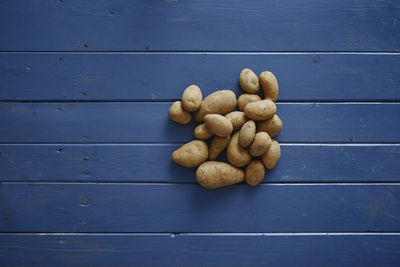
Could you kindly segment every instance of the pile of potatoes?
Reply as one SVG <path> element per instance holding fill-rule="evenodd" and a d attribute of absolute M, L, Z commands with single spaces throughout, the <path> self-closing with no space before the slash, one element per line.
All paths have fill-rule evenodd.
<path fill-rule="evenodd" d="M 258 76 L 251 70 L 246 68 L 241 71 L 239 78 L 239 84 L 245 92 L 237 99 L 235 93 L 229 90 L 216 91 L 203 99 L 201 89 L 195 85 L 191 85 L 184 90 L 181 101 L 174 102 L 169 110 L 169 116 L 173 121 L 183 124 L 188 124 L 191 120 L 191 112 L 194 112 L 194 119 L 201 123 L 194 129 L 194 135 L 196 139 L 182 146 L 171 154 L 173 161 L 185 167 L 198 167 L 196 174 L 196 181 L 204 187 L 212 189 L 245 181 L 252 186 L 259 184 L 265 176 L 265 169 L 273 169 L 280 158 L 281 152 L 279 143 L 271 138 L 275 137 L 282 129 L 282 121 L 276 113 L 277 109 L 275 103 L 278 96 L 278 83 L 274 74 L 268 71 L 263 72 Z M 225 149 L 228 163 L 215 161 Z M 258 95 L 260 85 L 263 92 L 264 100 Z"/>

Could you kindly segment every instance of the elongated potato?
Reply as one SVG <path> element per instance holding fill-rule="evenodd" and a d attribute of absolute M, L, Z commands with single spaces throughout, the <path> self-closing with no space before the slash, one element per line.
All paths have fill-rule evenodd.
<path fill-rule="evenodd" d="M 263 121 L 261 121 L 257 123 L 257 132 L 267 132 L 270 136 L 271 138 L 274 137 L 281 131 L 283 123 L 277 114 L 275 114 L 271 119 Z"/>
<path fill-rule="evenodd" d="M 273 116 L 276 112 L 276 107 L 275 103 L 270 100 L 261 100 L 263 101 L 254 102 L 247 104 L 244 110 L 245 113 L 248 118 L 254 120 L 266 120 L 272 118 Z"/>
<path fill-rule="evenodd" d="M 225 117 L 219 114 L 207 114 L 204 118 L 205 124 L 206 122 L 207 127 L 210 131 L 212 133 L 218 136 L 223 137 L 224 137 L 231 134 L 233 130 L 233 126 L 231 122 Z"/>
<path fill-rule="evenodd" d="M 262 100 L 260 96 L 256 94 L 244 94 L 240 95 L 237 102 L 238 104 L 238 109 L 242 111 L 244 111 L 245 106 L 249 103 L 254 102 L 260 101 Z"/>
<path fill-rule="evenodd" d="M 252 186 L 258 185 L 263 179 L 265 175 L 265 169 L 263 163 L 259 160 L 253 160 L 246 166 L 245 175 L 245 179 L 247 183 L 248 184 Z"/>
<path fill-rule="evenodd" d="M 257 92 L 259 89 L 259 80 L 257 76 L 251 69 L 246 68 L 242 70 L 239 76 L 239 83 L 241 87 L 245 92 L 250 93 L 257 93 Z"/>
<path fill-rule="evenodd" d="M 239 142 L 239 132 L 236 132 L 231 138 L 231 139 L 227 147 L 227 151 L 226 153 L 228 162 L 237 167 L 242 167 L 246 165 L 250 162 L 252 158 L 248 151 L 248 149 L 243 147 L 239 145 L 238 140 Z"/>
<path fill-rule="evenodd" d="M 276 102 L 278 95 L 279 88 L 277 80 L 275 76 L 272 72 L 266 71 L 265 71 L 260 74 L 259 79 L 264 95 L 264 99 L 269 99 L 273 101 L 274 102 Z"/>
<path fill-rule="evenodd" d="M 264 165 L 267 169 L 271 169 L 274 168 L 278 161 L 281 155 L 281 151 L 279 143 L 275 140 L 272 140 L 271 145 L 271 146 L 268 151 L 261 156 L 261 159 Z"/>
<path fill-rule="evenodd" d="M 212 137 L 213 135 L 212 131 L 211 133 L 210 131 L 205 123 L 203 123 L 199 125 L 194 129 L 194 137 L 197 139 L 206 140 Z"/>
<path fill-rule="evenodd" d="M 222 91 L 217 91 L 211 94 L 204 99 L 201 104 L 199 109 L 195 113 L 194 117 L 196 121 L 202 121 L 204 116 L 208 114 L 219 114 L 224 115 L 234 110 L 237 104 L 236 95 L 232 91 L 228 90 L 220 90 Z"/>
<path fill-rule="evenodd" d="M 243 124 L 247 121 L 247 117 L 246 117 L 244 112 L 240 111 L 233 111 L 225 115 L 226 118 L 230 120 L 233 126 L 233 130 L 237 130 L 241 128 Z"/>
<path fill-rule="evenodd" d="M 181 101 L 175 101 L 171 106 L 169 110 L 169 115 L 171 119 L 172 120 L 178 123 L 183 124 L 187 124 L 190 122 L 191 118 L 191 114 L 182 108 Z"/>
<path fill-rule="evenodd" d="M 208 148 L 207 143 L 201 140 L 194 140 L 182 146 L 178 149 L 173 152 L 172 157 L 173 161 L 180 165 L 184 166 L 185 167 L 196 167 L 198 166 L 207 160 L 208 156 Z"/>
<path fill-rule="evenodd" d="M 202 100 L 202 94 L 201 90 L 198 86 L 194 85 L 189 85 L 191 86 L 187 87 L 183 93 L 182 98 L 182 106 L 186 111 L 191 112 L 198 110 L 201 104 Z"/>
<path fill-rule="evenodd" d="M 219 188 L 220 187 L 235 184 L 243 181 L 244 177 L 244 172 L 240 169 L 233 166 L 227 163 L 214 161 L 209 161 L 200 165 L 196 172 L 196 179 L 199 184 L 206 188 L 211 189 Z"/>
<path fill-rule="evenodd" d="M 239 139 L 238 141 L 240 146 L 244 147 L 248 147 L 253 141 L 255 136 L 256 130 L 256 125 L 254 121 L 247 121 L 242 127 L 239 133 Z"/>
<path fill-rule="evenodd" d="M 214 136 L 210 143 L 209 151 L 209 155 L 208 159 L 211 160 L 211 161 L 216 159 L 221 152 L 225 149 L 229 142 L 231 137 L 232 136 L 228 135 L 224 137 Z"/>
<path fill-rule="evenodd" d="M 251 144 L 249 148 L 249 152 L 253 157 L 257 157 L 262 155 L 263 154 L 268 151 L 271 145 L 271 139 L 267 132 L 260 132 L 255 135 L 253 143 Z"/>

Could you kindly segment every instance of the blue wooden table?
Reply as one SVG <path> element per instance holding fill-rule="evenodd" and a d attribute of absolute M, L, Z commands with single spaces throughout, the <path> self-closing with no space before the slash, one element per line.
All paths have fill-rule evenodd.
<path fill-rule="evenodd" d="M 263 1 L 183 0 L 151 1 L 0 0 L 0 266 L 400 266 L 400 2 L 385 0 L 302 0 Z M 171 152 L 191 139 L 195 123 L 183 127 L 169 120 L 168 108 L 189 84 L 198 84 L 206 95 L 218 89 L 230 89 L 239 95 L 238 74 L 246 66 L 258 73 L 268 69 L 276 74 L 280 85 L 278 112 L 284 123 L 284 128 L 277 138 L 282 144 L 282 157 L 276 168 L 269 172 L 261 185 L 255 188 L 242 184 L 215 190 L 206 190 L 195 183 L 195 170 L 181 167 L 171 161 Z"/>

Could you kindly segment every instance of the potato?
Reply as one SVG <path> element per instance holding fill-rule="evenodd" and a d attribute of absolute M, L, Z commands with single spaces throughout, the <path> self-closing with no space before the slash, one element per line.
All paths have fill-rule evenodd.
<path fill-rule="evenodd" d="M 194 129 L 194 137 L 197 139 L 205 140 L 211 138 L 213 135 L 210 131 L 205 123 L 203 123 L 199 125 Z"/>
<path fill-rule="evenodd" d="M 260 74 L 259 79 L 264 95 L 264 99 L 269 99 L 273 101 L 274 102 L 276 102 L 278 95 L 279 88 L 277 80 L 275 76 L 272 72 L 266 71 L 265 71 Z"/>
<path fill-rule="evenodd" d="M 274 168 L 278 161 L 281 155 L 281 151 L 279 143 L 275 140 L 272 140 L 270 149 L 260 157 L 264 165 L 267 169 L 271 169 Z"/>
<path fill-rule="evenodd" d="M 190 122 L 191 118 L 191 114 L 187 111 L 182 108 L 181 101 L 175 101 L 171 106 L 169 110 L 169 115 L 171 119 L 172 120 L 178 123 L 184 124 L 188 124 Z"/>
<path fill-rule="evenodd" d="M 253 160 L 246 166 L 245 175 L 245 179 L 247 183 L 248 184 L 252 186 L 258 185 L 263 179 L 265 175 L 265 169 L 263 163 L 259 160 Z"/>
<path fill-rule="evenodd" d="M 237 130 L 241 128 L 243 124 L 247 121 L 247 117 L 246 117 L 244 112 L 240 111 L 234 111 L 225 115 L 226 118 L 230 120 L 233 126 L 233 130 Z"/>
<path fill-rule="evenodd" d="M 238 109 L 242 111 L 244 111 L 245 106 L 249 103 L 254 102 L 260 101 L 262 100 L 260 96 L 256 94 L 244 94 L 240 95 L 237 102 L 238 104 Z"/>
<path fill-rule="evenodd" d="M 244 172 L 240 169 L 233 166 L 227 163 L 214 161 L 209 161 L 204 163 L 199 166 L 196 172 L 196 179 L 199 184 L 206 188 L 211 189 L 219 188 L 220 187 L 235 184 L 243 181 L 244 177 Z"/>
<path fill-rule="evenodd" d="M 246 68 L 242 70 L 239 77 L 239 82 L 241 87 L 245 92 L 250 93 L 257 93 L 257 92 L 259 89 L 259 80 L 256 74 L 251 70 L 247 68 Z"/>
<path fill-rule="evenodd" d="M 208 156 L 208 148 L 207 143 L 201 140 L 194 140 L 182 146 L 178 149 L 173 152 L 172 157 L 173 161 L 180 165 L 184 166 L 185 167 L 196 167 L 198 166 L 207 160 Z"/>
<path fill-rule="evenodd" d="M 271 145 L 271 139 L 267 132 L 260 132 L 255 135 L 253 143 L 251 144 L 249 148 L 249 152 L 253 157 L 257 157 L 262 155 L 263 154 L 268 151 Z"/>
<path fill-rule="evenodd" d="M 210 143 L 209 151 L 209 155 L 208 159 L 211 160 L 215 160 L 218 156 L 225 148 L 228 144 L 230 140 L 231 136 L 229 135 L 228 135 L 224 137 L 214 136 Z"/>
<path fill-rule="evenodd" d="M 220 90 L 222 91 L 217 91 L 211 94 L 204 99 L 201 104 L 199 109 L 195 113 L 194 117 L 196 121 L 202 121 L 204 116 L 208 114 L 219 114 L 224 115 L 234 110 L 237 104 L 236 95 L 232 91 L 228 90 Z"/>
<path fill-rule="evenodd" d="M 219 114 L 207 114 L 204 118 L 205 124 L 206 122 L 207 127 L 210 131 L 212 133 L 218 136 L 223 137 L 224 137 L 231 134 L 233 130 L 233 126 L 231 122 L 225 117 Z"/>
<path fill-rule="evenodd" d="M 275 114 L 277 109 L 275 103 L 270 100 L 261 100 L 263 101 L 253 102 L 246 105 L 244 111 L 246 115 L 249 119 L 256 120 L 266 120 L 272 118 L 274 114 Z"/>
<path fill-rule="evenodd" d="M 278 115 L 275 114 L 271 119 L 263 121 L 258 122 L 257 125 L 257 132 L 266 132 L 268 133 L 270 137 L 274 137 L 281 131 L 282 127 L 282 122 Z"/>
<path fill-rule="evenodd" d="M 198 86 L 194 85 L 191 85 L 185 89 L 182 96 L 182 106 L 186 111 L 191 112 L 198 110 L 201 104 L 202 100 L 202 94 L 201 90 Z"/>
<path fill-rule="evenodd" d="M 227 147 L 227 151 L 226 153 L 228 162 L 237 167 L 242 167 L 246 165 L 250 162 L 252 158 L 248 151 L 248 149 L 243 147 L 239 145 L 238 140 L 239 142 L 239 132 L 236 132 L 231 138 L 231 139 Z"/>
<path fill-rule="evenodd" d="M 256 130 L 256 126 L 254 121 L 247 121 L 242 127 L 239 133 L 239 139 L 238 141 L 241 147 L 247 147 L 252 143 L 255 136 Z"/>

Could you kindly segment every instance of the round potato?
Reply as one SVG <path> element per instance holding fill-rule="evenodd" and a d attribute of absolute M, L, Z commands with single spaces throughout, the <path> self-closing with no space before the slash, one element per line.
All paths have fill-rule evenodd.
<path fill-rule="evenodd" d="M 268 133 L 270 137 L 274 137 L 281 131 L 283 123 L 277 114 L 275 114 L 271 119 L 263 121 L 261 121 L 257 123 L 257 132 L 266 132 Z"/>
<path fill-rule="evenodd" d="M 216 159 L 221 152 L 225 149 L 229 142 L 231 137 L 232 136 L 228 135 L 224 137 L 214 136 L 210 143 L 209 151 L 209 155 L 208 159 L 211 160 L 211 161 Z"/>
<path fill-rule="evenodd" d="M 182 108 L 182 106 L 181 101 L 175 101 L 171 106 L 169 110 L 169 117 L 174 121 L 181 124 L 188 124 L 191 120 L 191 114 L 187 111 Z"/>
<path fill-rule="evenodd" d="M 253 160 L 246 166 L 245 175 L 245 179 L 248 185 L 249 184 L 250 186 L 254 186 L 259 184 L 263 179 L 265 175 L 265 169 L 263 163 L 259 160 Z"/>
<path fill-rule="evenodd" d="M 220 90 L 222 91 L 217 91 L 211 94 L 204 99 L 201 104 L 199 109 L 195 113 L 194 117 L 196 121 L 202 121 L 204 116 L 208 114 L 219 114 L 224 115 L 234 110 L 237 104 L 236 95 L 232 91 L 228 90 Z"/>
<path fill-rule="evenodd" d="M 206 188 L 211 189 L 219 188 L 220 187 L 235 184 L 244 181 L 244 172 L 240 169 L 233 166 L 227 163 L 214 161 L 209 161 L 204 163 L 199 166 L 196 172 L 196 179 L 199 184 Z"/>
<path fill-rule="evenodd" d="M 242 127 L 239 133 L 239 145 L 243 147 L 248 147 L 253 141 L 255 136 L 256 130 L 256 125 L 254 121 L 247 121 Z"/>
<path fill-rule="evenodd" d="M 206 122 L 207 127 L 210 131 L 212 133 L 218 136 L 223 137 L 224 137 L 231 134 L 233 130 L 233 126 L 230 120 L 229 120 L 225 117 L 219 114 L 207 114 L 204 118 L 205 124 Z"/>
<path fill-rule="evenodd" d="M 256 94 L 244 94 L 240 95 L 237 102 L 238 104 L 238 109 L 242 111 L 244 111 L 245 106 L 249 103 L 254 102 L 260 101 L 262 100 L 260 96 Z"/>
<path fill-rule="evenodd" d="M 245 113 L 248 118 L 254 120 L 266 120 L 272 118 L 274 114 L 275 114 L 277 109 L 275 103 L 270 100 L 261 100 L 263 101 L 254 102 L 247 104 L 244 110 Z"/>
<path fill-rule="evenodd" d="M 263 154 L 268 151 L 271 145 L 271 139 L 267 132 L 260 132 L 255 135 L 253 143 L 251 144 L 249 148 L 249 152 L 253 157 L 257 157 L 262 155 Z"/>
<path fill-rule="evenodd" d="M 207 160 L 208 156 L 208 148 L 207 143 L 201 140 L 194 140 L 182 146 L 178 149 L 173 152 L 172 157 L 173 161 L 180 165 L 184 166 L 185 167 L 196 167 L 198 166 Z"/>
<path fill-rule="evenodd" d="M 231 139 L 227 147 L 227 151 L 226 153 L 228 162 L 237 167 L 242 167 L 246 165 L 250 162 L 252 158 L 248 151 L 248 149 L 243 147 L 239 145 L 238 140 L 239 142 L 239 132 L 236 132 L 231 138 Z"/>
<path fill-rule="evenodd" d="M 205 123 L 203 123 L 199 125 L 194 129 L 194 136 L 196 139 L 205 140 L 206 140 L 212 137 L 213 135 L 210 131 Z"/>
<path fill-rule="evenodd" d="M 259 89 L 259 80 L 257 76 L 251 69 L 246 68 L 242 70 L 239 76 L 239 83 L 241 87 L 245 92 L 250 93 L 257 93 L 257 92 Z"/>
<path fill-rule="evenodd" d="M 277 80 L 275 76 L 272 72 L 266 71 L 265 71 L 260 74 L 259 79 L 263 91 L 264 97 L 264 99 L 269 99 L 273 101 L 274 102 L 276 102 L 278 95 L 279 88 Z"/>
<path fill-rule="evenodd" d="M 191 86 L 187 87 L 183 93 L 182 98 L 182 107 L 187 111 L 192 112 L 198 110 L 201 104 L 202 100 L 202 94 L 201 90 L 198 86 L 194 85 L 189 85 Z"/>
<path fill-rule="evenodd" d="M 281 155 L 281 151 L 279 143 L 275 140 L 272 140 L 271 145 L 268 151 L 261 156 L 261 159 L 264 165 L 267 169 L 273 169 L 277 163 Z"/>
<path fill-rule="evenodd" d="M 247 121 L 247 117 L 246 117 L 244 112 L 240 111 L 234 111 L 225 115 L 226 118 L 230 120 L 233 126 L 233 130 L 237 130 L 241 128 L 243 124 Z"/>

